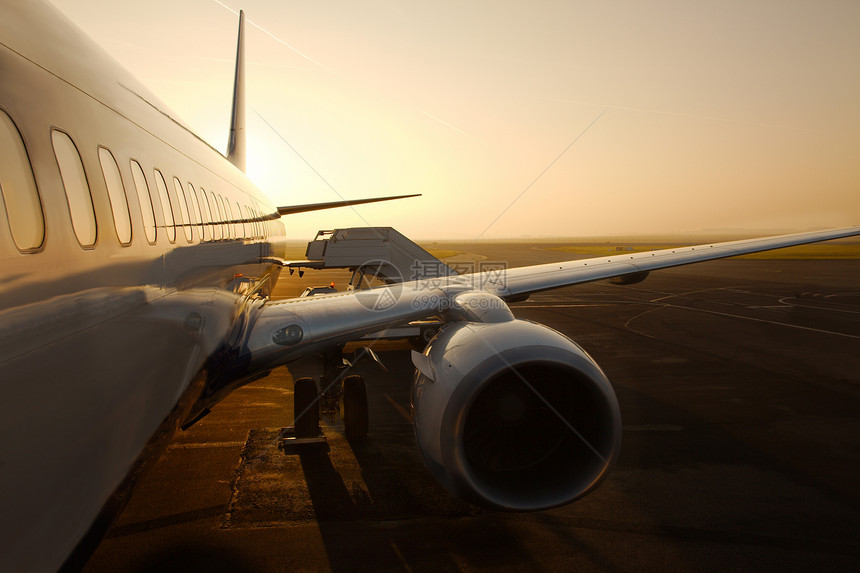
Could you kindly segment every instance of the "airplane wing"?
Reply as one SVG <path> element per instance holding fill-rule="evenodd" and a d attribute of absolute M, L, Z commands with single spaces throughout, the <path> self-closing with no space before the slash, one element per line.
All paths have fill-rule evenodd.
<path fill-rule="evenodd" d="M 444 316 L 447 321 L 492 322 L 514 318 L 502 300 L 545 290 L 626 275 L 803 244 L 860 235 L 860 225 L 847 228 L 701 245 L 638 253 L 626 253 L 615 256 L 585 259 L 469 274 L 448 276 L 402 283 L 371 289 L 265 303 L 247 339 L 247 350 L 251 356 L 251 370 L 260 370 L 284 363 L 320 348 L 355 340 L 371 332 L 433 316 Z"/>
<path fill-rule="evenodd" d="M 508 269 L 504 277 L 504 289 L 497 294 L 507 297 L 626 275 L 645 273 L 655 270 L 764 251 L 829 240 L 853 236 L 860 234 L 860 225 L 846 228 L 700 245 L 637 253 L 621 253 L 617 255 Z"/>

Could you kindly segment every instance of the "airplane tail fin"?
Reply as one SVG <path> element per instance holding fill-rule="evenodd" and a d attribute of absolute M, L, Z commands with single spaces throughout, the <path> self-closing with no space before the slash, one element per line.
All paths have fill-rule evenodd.
<path fill-rule="evenodd" d="M 239 26 L 235 73 L 231 125 L 226 158 L 244 173 L 246 169 L 246 148 L 245 133 L 246 129 L 245 118 L 245 68 L 244 45 L 244 11 L 239 12 Z"/>

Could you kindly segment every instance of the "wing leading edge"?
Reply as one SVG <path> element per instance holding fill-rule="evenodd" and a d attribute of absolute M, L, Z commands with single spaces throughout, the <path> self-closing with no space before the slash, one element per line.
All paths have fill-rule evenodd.
<path fill-rule="evenodd" d="M 504 274 L 502 291 L 494 293 L 507 297 L 521 295 L 615 277 L 753 253 L 818 242 L 860 235 L 860 225 L 846 228 L 700 245 L 637 253 L 621 253 L 612 256 L 577 260 L 508 269 Z"/>

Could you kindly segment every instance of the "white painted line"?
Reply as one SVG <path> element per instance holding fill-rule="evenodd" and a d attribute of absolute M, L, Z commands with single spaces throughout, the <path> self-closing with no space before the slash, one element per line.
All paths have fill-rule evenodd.
<path fill-rule="evenodd" d="M 646 314 L 665 308 L 674 308 L 694 311 L 751 321 L 758 322 L 824 334 L 855 339 L 860 339 L 860 336 L 838 332 L 768 320 L 745 316 L 672 304 L 662 303 L 661 306 L 646 311 L 631 318 L 625 323 L 625 327 L 629 328 L 632 321 Z M 654 301 L 632 301 L 606 302 L 598 304 L 556 304 L 526 305 L 512 308 L 570 308 L 589 307 L 608 306 L 620 304 L 653 304 L 657 301 L 667 298 L 672 298 L 679 295 L 659 298 Z M 819 309 L 823 310 L 837 310 L 835 309 Z M 815 309 L 819 307 L 808 307 Z"/>
<path fill-rule="evenodd" d="M 667 305 L 667 307 L 696 311 L 722 316 L 758 322 L 791 328 L 815 332 L 830 335 L 850 338 L 855 339 L 860 339 L 860 336 L 814 328 L 768 320 L 714 311 L 674 305 Z"/>

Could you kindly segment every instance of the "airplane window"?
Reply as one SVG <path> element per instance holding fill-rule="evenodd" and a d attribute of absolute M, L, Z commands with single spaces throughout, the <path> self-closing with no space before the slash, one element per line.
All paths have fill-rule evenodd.
<path fill-rule="evenodd" d="M 245 223 L 245 238 L 253 238 L 254 234 L 252 215 L 249 208 L 245 205 L 242 205 L 241 207 L 243 214 L 243 219 Z"/>
<path fill-rule="evenodd" d="M 210 191 L 207 196 L 207 199 L 209 199 L 210 206 L 210 210 L 212 217 L 213 222 L 219 222 L 219 217 L 217 211 L 217 201 L 214 192 Z"/>
<path fill-rule="evenodd" d="M 236 204 L 236 218 L 240 221 L 237 225 L 237 230 L 238 236 L 244 238 L 246 235 L 246 231 L 244 221 L 243 222 L 244 217 L 240 206 L 238 202 Z"/>
<path fill-rule="evenodd" d="M 132 231 L 130 215 L 127 198 L 118 166 L 111 152 L 103 147 L 99 147 L 99 159 L 107 188 L 117 234 L 120 243 L 126 246 L 131 243 Z"/>
<path fill-rule="evenodd" d="M 256 238 L 257 234 L 256 229 L 255 215 L 250 207 L 246 206 L 245 208 L 246 212 L 246 216 L 248 221 L 247 225 L 248 227 L 248 233 L 249 237 Z"/>
<path fill-rule="evenodd" d="M 4 112 L 0 109 L 0 193 L 4 202 L 12 236 L 18 249 L 25 252 L 36 250 L 43 245 L 45 234 L 45 226 L 41 203 L 28 155 L 22 139 L 15 125 Z"/>
<path fill-rule="evenodd" d="M 219 193 L 218 198 L 218 203 L 219 211 L 221 214 L 221 219 L 224 223 L 223 228 L 223 235 L 225 239 L 231 238 L 231 226 L 226 223 L 229 219 L 229 212 L 226 204 L 222 196 Z"/>
<path fill-rule="evenodd" d="M 139 201 L 141 213 L 144 224 L 144 230 L 149 243 L 155 243 L 157 234 L 156 231 L 153 202 L 144 173 L 140 165 L 133 158 L 130 162 L 133 178 Z"/>
<path fill-rule="evenodd" d="M 210 236 L 213 240 L 218 238 L 217 231 L 217 213 L 213 201 L 209 198 L 213 195 L 204 191 L 203 189 L 202 193 L 205 203 L 205 207 L 208 214 L 208 220 L 210 223 Z"/>
<path fill-rule="evenodd" d="M 252 234 L 255 238 L 259 238 L 257 215 L 252 207 L 247 207 L 251 221 L 250 223 L 252 230 Z"/>
<path fill-rule="evenodd" d="M 223 197 L 219 194 L 217 197 L 216 204 L 219 212 L 221 224 L 221 234 L 223 239 L 229 239 L 229 231 L 228 227 L 225 222 L 227 221 L 226 211 L 224 207 Z"/>
<path fill-rule="evenodd" d="M 229 198 L 224 198 L 225 213 L 228 221 L 232 221 L 227 226 L 230 238 L 234 239 L 238 238 L 238 234 L 236 230 L 236 226 L 235 221 L 236 218 L 232 211 L 232 208 L 229 202 Z"/>
<path fill-rule="evenodd" d="M 260 240 L 263 236 L 263 230 L 264 222 L 260 219 L 262 219 L 262 214 L 260 210 L 260 206 L 258 202 L 252 199 L 252 203 L 250 209 L 254 222 L 255 235 Z"/>
<path fill-rule="evenodd" d="M 189 202 L 188 197 L 178 178 L 173 177 L 174 187 L 178 200 L 180 211 L 180 221 L 185 235 L 188 242 L 191 242 L 193 238 L 192 221 L 189 215 Z"/>
<path fill-rule="evenodd" d="M 220 226 L 220 217 L 218 210 L 217 200 L 214 193 L 210 191 L 207 197 L 211 200 L 209 201 L 213 224 L 213 238 L 218 239 L 222 239 L 222 234 Z"/>
<path fill-rule="evenodd" d="M 74 143 L 66 133 L 56 130 L 52 130 L 52 142 L 66 194 L 73 228 L 79 243 L 84 247 L 93 247 L 97 239 L 97 226 L 91 194 L 81 158 Z"/>
<path fill-rule="evenodd" d="M 252 234 L 254 238 L 259 238 L 258 222 L 257 220 L 258 216 L 254 209 L 250 207 L 246 208 L 249 213 L 250 220 L 250 224 L 252 228 Z"/>
<path fill-rule="evenodd" d="M 223 201 L 225 209 L 225 213 L 228 221 L 235 221 L 235 218 L 232 212 L 232 209 L 229 202 L 229 199 L 224 199 Z M 235 222 L 231 223 L 228 223 L 227 226 L 230 238 L 237 238 L 236 226 Z"/>
<path fill-rule="evenodd" d="M 214 192 L 209 191 L 209 197 L 211 198 L 210 207 L 213 223 L 213 237 L 220 240 L 223 236 L 220 222 L 222 219 L 218 211 L 218 203 Z"/>
<path fill-rule="evenodd" d="M 172 199 L 168 193 L 166 183 L 162 174 L 157 168 L 154 172 L 156 176 L 156 185 L 161 203 L 164 216 L 164 223 L 167 230 L 168 238 L 171 243 L 175 242 L 176 234 L 174 223 L 174 214 L 175 210 Z"/>
<path fill-rule="evenodd" d="M 191 215 L 193 220 L 198 224 L 197 228 L 201 241 L 203 238 L 203 215 L 201 211 L 201 207 L 198 201 L 197 193 L 193 185 L 190 182 L 186 184 L 189 191 L 188 194 L 191 200 Z"/>
<path fill-rule="evenodd" d="M 207 239 L 212 239 L 213 237 L 211 225 L 211 212 L 209 208 L 207 196 L 204 188 L 200 187 L 198 191 L 199 196 L 198 201 L 201 213 L 201 220 L 203 224 L 202 231 L 202 235 Z"/>

